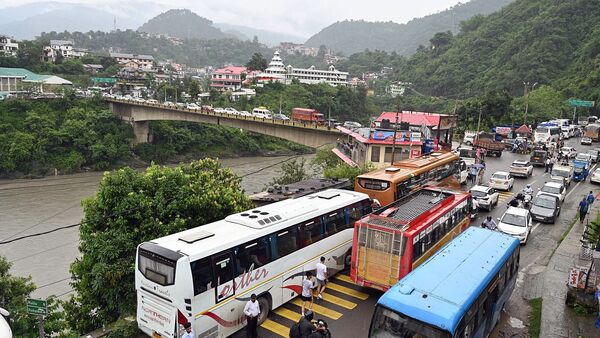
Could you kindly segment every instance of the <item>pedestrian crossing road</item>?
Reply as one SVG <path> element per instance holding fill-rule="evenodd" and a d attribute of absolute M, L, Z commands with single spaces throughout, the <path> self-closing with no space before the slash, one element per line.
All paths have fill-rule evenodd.
<path fill-rule="evenodd" d="M 330 329 L 343 321 L 345 317 L 348 317 L 348 325 L 352 325 L 354 318 L 358 317 L 355 312 L 362 312 L 360 305 L 366 304 L 364 314 L 360 314 L 361 319 L 366 323 L 370 322 L 370 318 L 372 314 L 373 305 L 381 294 L 380 292 L 355 285 L 347 274 L 341 273 L 330 279 L 321 301 L 315 297 L 313 306 L 314 318 L 321 318 L 328 322 Z M 300 298 L 298 297 L 270 312 L 268 319 L 259 327 L 259 337 L 271 337 L 276 338 L 289 336 L 289 328 L 300 319 L 302 302 Z M 232 337 L 243 337 L 246 333 L 242 330 Z M 363 329 L 368 331 L 368 325 Z"/>

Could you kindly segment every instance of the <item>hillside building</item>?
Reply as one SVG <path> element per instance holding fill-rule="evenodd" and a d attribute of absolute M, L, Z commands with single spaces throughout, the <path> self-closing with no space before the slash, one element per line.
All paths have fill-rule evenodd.
<path fill-rule="evenodd" d="M 23 68 L 8 68 L 0 67 L 0 96 L 4 97 L 8 94 L 12 95 L 37 93 L 39 94 L 60 92 L 65 88 L 71 88 L 73 84 L 69 81 L 54 75 L 40 75 Z"/>
<path fill-rule="evenodd" d="M 56 54 L 60 54 L 65 58 L 72 58 L 76 59 L 84 56 L 89 52 L 85 49 L 74 48 L 74 42 L 71 40 L 50 40 L 50 47 Z"/>
<path fill-rule="evenodd" d="M 154 67 L 154 57 L 150 55 L 135 54 L 125 53 L 117 53 L 111 52 L 110 57 L 115 59 L 118 63 L 126 67 L 130 68 L 139 69 L 145 71 L 152 70 Z"/>
<path fill-rule="evenodd" d="M 9 56 L 16 56 L 19 46 L 17 42 L 11 37 L 4 35 L 0 35 L 0 55 Z"/>
<path fill-rule="evenodd" d="M 333 86 L 343 85 L 344 86 L 348 85 L 348 73 L 336 70 L 334 66 L 330 65 L 327 70 L 320 70 L 313 66 L 306 68 L 294 68 L 292 65 L 284 66 L 283 62 L 278 51 L 277 50 L 274 54 L 272 59 L 265 71 L 255 77 L 258 83 L 280 82 L 286 84 L 290 84 L 294 79 L 299 81 L 301 83 L 312 84 L 327 83 Z"/>
<path fill-rule="evenodd" d="M 216 89 L 220 91 L 224 91 L 228 90 L 235 91 L 241 88 L 243 79 L 247 71 L 246 67 L 238 66 L 231 66 L 215 70 L 211 75 L 211 79 L 210 88 Z"/>

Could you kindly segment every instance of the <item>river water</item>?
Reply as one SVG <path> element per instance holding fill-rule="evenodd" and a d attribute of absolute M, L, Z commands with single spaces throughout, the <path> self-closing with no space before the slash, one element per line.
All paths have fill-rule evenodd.
<path fill-rule="evenodd" d="M 84 217 L 80 201 L 95 194 L 103 172 L 89 172 L 32 180 L 27 179 L 7 180 L 0 180 L 0 242 L 47 231 L 60 227 L 76 224 Z M 69 264 L 78 257 L 78 227 L 71 227 L 51 233 L 28 238 L 5 244 L 0 244 L 0 255 L 5 256 L 13 265 L 10 273 L 19 276 L 31 276 L 37 287 L 33 297 L 44 298 L 54 294 L 64 300 L 72 291 L 70 284 Z M 238 175 L 242 176 L 242 187 L 248 195 L 262 190 L 272 178 L 278 176 L 282 163 L 292 157 L 283 157 L 247 157 L 221 160 L 223 166 L 232 168 Z M 306 155 L 307 163 L 314 155 Z"/>

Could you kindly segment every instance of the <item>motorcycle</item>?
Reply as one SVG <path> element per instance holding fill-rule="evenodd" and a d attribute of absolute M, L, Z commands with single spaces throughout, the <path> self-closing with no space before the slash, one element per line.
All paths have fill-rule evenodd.
<path fill-rule="evenodd" d="M 507 207 L 511 207 L 524 208 L 525 206 L 525 202 L 524 204 L 525 196 L 521 193 L 519 193 L 508 202 Z"/>
<path fill-rule="evenodd" d="M 533 198 L 532 193 L 523 192 L 523 203 L 524 207 L 528 209 L 531 207 L 531 203 Z"/>

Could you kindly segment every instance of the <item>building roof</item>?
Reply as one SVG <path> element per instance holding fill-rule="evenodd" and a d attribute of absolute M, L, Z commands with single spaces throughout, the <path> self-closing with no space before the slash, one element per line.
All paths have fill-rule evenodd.
<path fill-rule="evenodd" d="M 450 116 L 449 115 L 423 112 L 418 112 L 404 111 L 400 114 L 398 114 L 398 122 L 406 122 L 412 125 L 419 126 L 424 125 L 429 127 L 438 126 L 440 122 L 440 117 Z M 384 112 L 377 118 L 376 122 L 380 122 L 384 119 L 389 119 L 391 123 L 395 123 L 396 119 L 396 112 Z"/>
<path fill-rule="evenodd" d="M 149 55 L 138 54 L 122 53 L 110 53 L 110 57 L 115 58 L 125 58 L 145 60 L 154 60 L 153 56 Z"/>
<path fill-rule="evenodd" d="M 241 74 L 246 72 L 248 68 L 241 66 L 229 66 L 224 68 L 218 69 L 213 72 L 213 74 L 226 74 L 241 75 Z"/>
<path fill-rule="evenodd" d="M 357 132 L 341 126 L 335 127 L 342 132 L 350 136 L 360 142 L 366 144 L 390 145 L 394 144 L 393 136 L 394 132 L 392 131 L 370 130 L 370 128 L 362 128 L 369 133 L 367 137 Z M 420 139 L 413 139 L 414 132 L 406 131 L 397 131 L 395 145 L 422 145 L 422 141 Z"/>
<path fill-rule="evenodd" d="M 532 132 L 530 128 L 526 125 L 524 124 L 515 130 L 516 133 L 527 134 L 532 134 Z"/>
<path fill-rule="evenodd" d="M 45 84 L 52 84 L 71 85 L 73 84 L 69 81 L 61 78 L 57 76 L 51 75 L 46 75 L 36 74 L 26 69 L 22 68 L 12 68 L 0 67 L 0 77 L 15 77 L 22 78 L 23 81 L 30 82 L 41 82 Z"/>
<path fill-rule="evenodd" d="M 50 40 L 50 45 L 60 45 L 58 46 L 65 45 L 73 45 L 74 43 L 73 41 L 69 40 Z"/>

